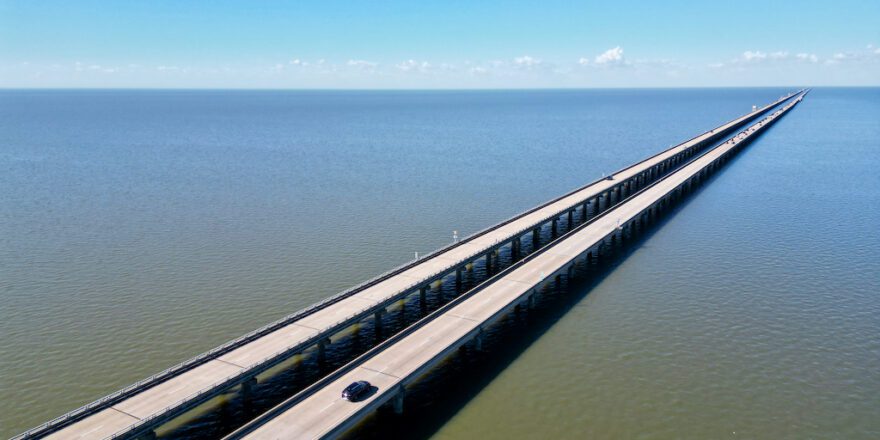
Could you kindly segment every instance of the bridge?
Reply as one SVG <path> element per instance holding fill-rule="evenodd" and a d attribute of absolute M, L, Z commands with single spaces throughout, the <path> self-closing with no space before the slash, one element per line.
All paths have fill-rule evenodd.
<path fill-rule="evenodd" d="M 723 164 L 802 100 L 803 92 L 795 100 L 721 144 L 695 157 L 679 169 L 632 193 L 620 203 L 573 229 L 402 331 L 228 436 L 224 440 L 253 440 L 287 438 L 335 438 L 345 433 L 382 405 L 391 402 L 395 411 L 402 412 L 407 387 L 424 375 L 465 344 L 472 344 L 481 351 L 484 330 L 517 307 L 529 307 L 543 286 L 574 274 L 574 265 L 596 257 L 603 247 L 623 240 L 633 235 L 635 229 L 645 230 L 646 225 L 675 201 L 694 189 Z M 341 398 L 340 393 L 348 384 L 360 380 L 369 381 L 373 386 L 372 393 L 360 401 L 352 402 Z"/>
<path fill-rule="evenodd" d="M 618 205 L 621 201 L 657 182 L 729 134 L 764 115 L 799 94 L 789 95 L 643 160 L 495 225 L 261 328 L 21 434 L 14 439 L 36 438 L 83 439 L 152 437 L 155 429 L 203 403 L 236 387 L 246 391 L 256 383 L 256 376 L 299 354 L 309 351 L 320 357 L 335 337 L 353 326 L 366 321 L 381 329 L 384 312 L 399 300 L 417 296 L 423 307 L 431 284 L 453 277 L 457 286 L 462 285 L 462 274 L 478 261 L 484 262 L 488 274 L 500 268 L 499 254 L 503 247 L 515 261 L 524 258 L 523 240 L 531 240 L 532 253 L 539 249 L 542 231 L 549 229 L 551 237 L 589 222 Z"/>

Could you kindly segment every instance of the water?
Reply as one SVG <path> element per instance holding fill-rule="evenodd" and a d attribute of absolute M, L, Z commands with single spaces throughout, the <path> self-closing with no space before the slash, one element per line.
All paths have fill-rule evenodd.
<path fill-rule="evenodd" d="M 0 91 L 0 411 L 0 437 L 12 435 L 244 333 L 450 241 L 452 229 L 464 234 L 475 231 L 746 112 L 753 104 L 767 103 L 790 89 L 406 92 L 154 91 Z M 484 369 L 462 360 L 457 367 L 475 370 L 458 399 L 440 396 L 435 418 L 415 417 L 407 423 L 428 425 L 418 433 L 443 438 L 577 437 L 712 438 L 743 435 L 748 438 L 876 438 L 880 432 L 876 415 L 880 402 L 880 176 L 880 89 L 818 89 L 612 266 L 564 295 L 571 300 L 547 305 L 535 323 L 500 332 Z"/>

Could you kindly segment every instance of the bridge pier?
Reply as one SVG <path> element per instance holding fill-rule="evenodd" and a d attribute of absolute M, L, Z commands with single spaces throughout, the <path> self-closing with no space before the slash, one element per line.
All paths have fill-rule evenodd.
<path fill-rule="evenodd" d="M 403 413 L 404 406 L 405 392 L 405 387 L 401 386 L 399 390 L 393 399 L 393 407 L 394 413 L 399 415 Z"/>
<path fill-rule="evenodd" d="M 521 236 L 517 235 L 511 242 L 511 257 L 514 262 L 520 258 Z"/>
<path fill-rule="evenodd" d="M 491 276 L 491 275 L 493 268 L 493 251 L 488 251 L 485 256 L 486 260 L 486 275 L 487 277 Z"/>
<path fill-rule="evenodd" d="M 318 342 L 317 346 L 318 348 L 318 363 L 321 364 L 325 363 L 326 359 L 326 346 L 330 344 L 331 342 L 329 338 L 325 338 Z"/>
<path fill-rule="evenodd" d="M 477 334 L 474 339 L 474 344 L 475 350 L 479 352 L 483 350 L 483 344 L 484 334 L 482 328 L 480 328 Z"/>
<path fill-rule="evenodd" d="M 157 436 L 154 430 L 151 430 L 141 435 L 137 437 L 136 436 L 136 440 L 156 440 Z"/>
<path fill-rule="evenodd" d="M 532 251 L 538 249 L 540 242 L 540 228 L 534 228 L 532 231 Z"/>
<path fill-rule="evenodd" d="M 254 389 L 258 383 L 256 376 L 246 380 L 241 384 L 241 396 L 244 402 L 247 402 L 251 400 L 253 396 Z"/>
<path fill-rule="evenodd" d="M 381 333 L 383 324 L 382 320 L 385 313 L 385 309 L 380 309 L 374 313 L 374 325 L 376 329 L 377 334 Z"/>
<path fill-rule="evenodd" d="M 552 220 L 551 224 L 551 237 L 553 238 L 557 237 L 558 233 L 558 217 Z"/>
<path fill-rule="evenodd" d="M 569 210 L 567 214 L 567 230 L 569 231 L 573 228 L 574 216 L 574 210 Z"/>
<path fill-rule="evenodd" d="M 462 267 L 458 267 L 455 271 L 455 277 L 456 289 L 457 291 L 461 291 L 462 287 Z"/>
<path fill-rule="evenodd" d="M 427 310 L 427 288 L 428 287 L 424 286 L 419 289 L 419 300 L 421 312 L 422 315 L 426 314 Z"/>

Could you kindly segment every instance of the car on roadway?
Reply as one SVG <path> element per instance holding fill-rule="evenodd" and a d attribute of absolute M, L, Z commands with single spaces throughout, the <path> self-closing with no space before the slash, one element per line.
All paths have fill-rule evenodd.
<path fill-rule="evenodd" d="M 351 384 L 345 388 L 342 392 L 342 398 L 351 401 L 356 401 L 368 392 L 371 388 L 371 384 L 366 381 L 356 381 Z"/>

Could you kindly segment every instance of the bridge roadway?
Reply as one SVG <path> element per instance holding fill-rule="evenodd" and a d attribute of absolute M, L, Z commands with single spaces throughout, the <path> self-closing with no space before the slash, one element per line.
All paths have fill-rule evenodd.
<path fill-rule="evenodd" d="M 722 144 L 697 157 L 680 169 L 636 193 L 611 209 L 566 234 L 426 317 L 228 436 L 224 440 L 305 439 L 338 437 L 356 425 L 374 410 L 392 400 L 396 411 L 402 411 L 406 387 L 441 362 L 456 349 L 473 340 L 480 350 L 483 329 L 521 304 L 529 303 L 543 285 L 566 273 L 571 276 L 577 260 L 591 258 L 607 241 L 622 240 L 626 229 L 635 227 L 637 221 L 643 229 L 647 220 L 685 192 L 690 191 L 708 175 L 766 128 L 776 121 L 802 99 L 802 95 L 781 109 Z M 348 384 L 360 380 L 369 381 L 375 388 L 372 394 L 357 403 L 340 398 L 340 393 Z"/>
<path fill-rule="evenodd" d="M 15 439 L 44 437 L 66 439 L 150 436 L 155 428 L 233 387 L 255 381 L 255 376 L 299 353 L 314 347 L 321 353 L 332 336 L 365 319 L 380 319 L 387 307 L 415 292 L 423 299 L 429 285 L 453 274 L 459 281 L 465 266 L 482 258 L 490 265 L 501 247 L 510 246 L 515 255 L 523 238 L 529 235 L 536 239 L 542 228 L 549 225 L 555 235 L 557 222 L 567 217 L 569 227 L 574 224 L 576 211 L 582 221 L 614 204 L 622 198 L 666 174 L 687 159 L 741 126 L 759 117 L 797 94 L 789 94 L 770 104 L 612 174 L 613 179 L 600 179 L 408 264 L 250 333 L 19 435 Z"/>

